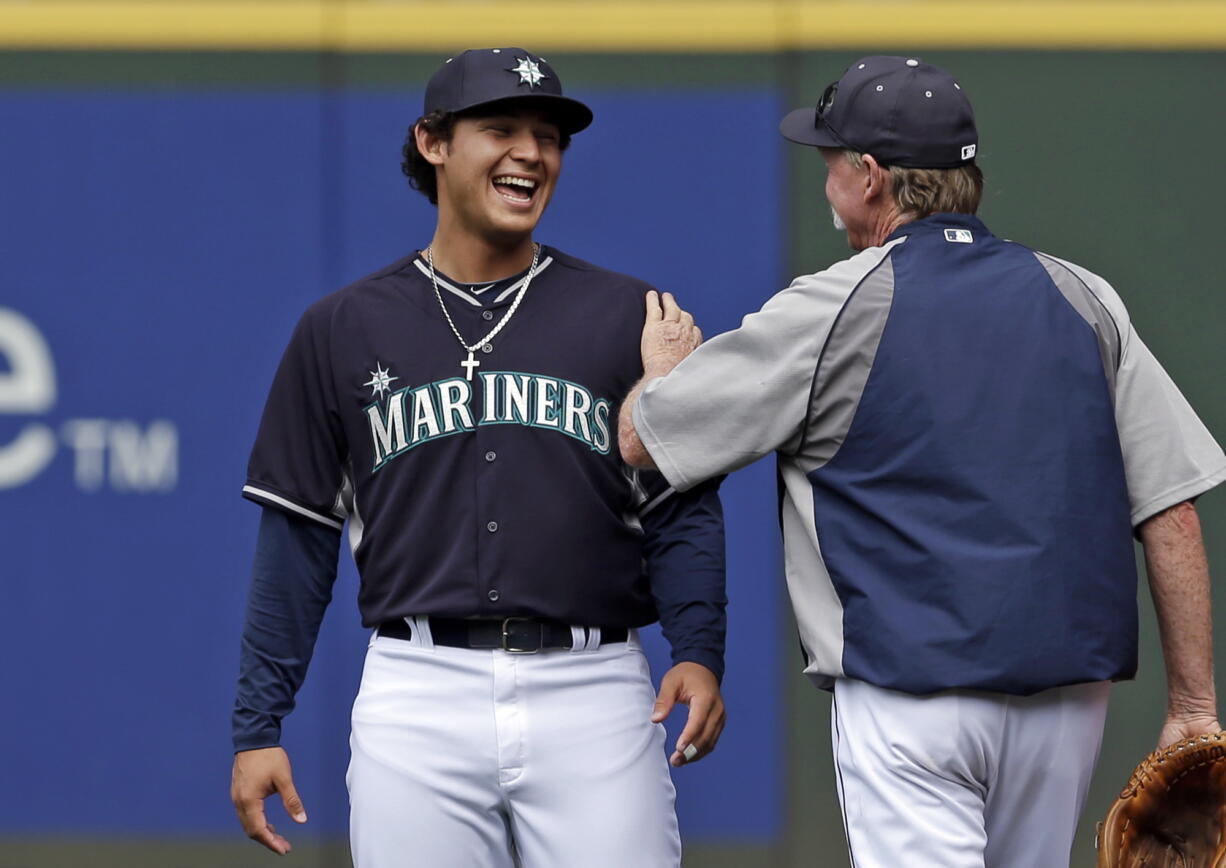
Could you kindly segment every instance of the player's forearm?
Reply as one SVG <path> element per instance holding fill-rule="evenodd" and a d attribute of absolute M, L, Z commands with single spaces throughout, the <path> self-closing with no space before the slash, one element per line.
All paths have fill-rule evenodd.
<path fill-rule="evenodd" d="M 694 662 L 705 666 L 720 680 L 723 674 L 726 625 L 726 570 L 724 520 L 718 493 L 721 477 L 684 492 L 676 493 L 643 517 L 645 560 L 662 630 L 671 647 L 673 663 Z"/>
<path fill-rule="evenodd" d="M 295 695 L 304 680 L 335 577 L 340 534 L 330 528 L 293 517 L 272 508 L 263 509 L 241 645 L 238 684 L 231 732 L 236 751 L 268 747 L 279 743 L 281 719 L 294 708 Z"/>
<path fill-rule="evenodd" d="M 643 444 L 635 425 L 633 414 L 634 407 L 647 384 L 660 374 L 644 374 L 623 402 L 618 416 L 618 439 L 620 452 L 624 461 L 631 466 L 643 469 L 657 469 L 654 460 Z"/>
<path fill-rule="evenodd" d="M 1149 519 L 1139 529 L 1144 548 L 1150 587 L 1158 619 L 1168 684 L 1168 715 L 1179 716 L 1217 715 L 1213 668 L 1209 570 L 1198 515 L 1190 502 L 1177 505 Z"/>
<path fill-rule="evenodd" d="M 664 627 L 662 614 L 662 631 L 670 644 L 670 658 L 674 665 L 684 662 L 698 663 L 712 672 L 717 682 L 721 684 L 725 669 L 726 614 L 724 605 L 704 603 L 687 607 L 681 613 L 675 613 L 668 618 L 668 628 Z"/>

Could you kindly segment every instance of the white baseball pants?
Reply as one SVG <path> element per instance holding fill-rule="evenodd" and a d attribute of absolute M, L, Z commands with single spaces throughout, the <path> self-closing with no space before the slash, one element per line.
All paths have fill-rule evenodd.
<path fill-rule="evenodd" d="M 646 660 L 634 631 L 627 642 L 585 649 L 581 630 L 577 649 L 524 654 L 434 646 L 420 618 L 411 641 L 373 636 L 352 715 L 351 760 L 347 777 L 351 806 L 351 847 L 355 868 L 506 868 L 515 864 L 527 868 L 609 868 L 679 866 L 681 849 L 662 726 L 649 721 L 655 697 Z"/>
<path fill-rule="evenodd" d="M 950 691 L 923 697 L 887 690 L 850 679 L 841 679 L 835 683 L 832 728 L 836 771 L 852 866 L 864 868 L 1067 868 L 1074 834 L 1100 748 L 1110 689 L 1104 682 L 1055 688 L 1027 697 L 972 691 Z"/>

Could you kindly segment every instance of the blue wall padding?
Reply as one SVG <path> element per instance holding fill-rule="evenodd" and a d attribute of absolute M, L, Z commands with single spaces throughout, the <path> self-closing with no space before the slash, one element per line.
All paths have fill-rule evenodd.
<path fill-rule="evenodd" d="M 0 519 L 5 551 L 0 568 L 0 835 L 224 836 L 241 835 L 228 802 L 229 718 L 245 589 L 257 515 L 238 495 L 265 392 L 294 320 L 309 301 L 428 242 L 435 212 L 399 175 L 399 147 L 421 94 L 384 91 L 236 91 L 0 91 L 0 306 L 31 322 L 50 346 L 58 392 L 46 414 L 0 414 L 0 451 L 31 423 L 60 433 L 73 419 L 128 420 L 142 429 L 165 419 L 178 433 L 178 479 L 169 492 L 119 492 L 107 477 L 96 489 L 83 489 L 75 477 L 77 453 L 62 440 L 50 464 L 29 483 L 0 491 Z M 589 98 L 598 118 L 566 154 L 562 184 L 537 237 L 580 257 L 642 277 L 681 295 L 709 335 L 730 328 L 780 286 L 782 149 L 772 131 L 780 110 L 773 91 L 598 92 Z M 723 487 L 729 524 L 730 630 L 726 693 L 732 720 L 714 757 L 676 774 L 681 822 L 686 839 L 771 839 L 781 831 L 782 773 L 780 655 L 793 628 L 779 618 L 780 579 L 772 469 L 767 463 L 737 474 Z M 286 740 L 316 835 L 344 835 L 347 718 L 367 639 L 356 618 L 354 570 L 347 556 L 299 709 L 287 720 Z M 657 677 L 668 665 L 662 641 L 654 630 L 648 640 Z M 0 351 L 0 376 L 13 364 Z"/>

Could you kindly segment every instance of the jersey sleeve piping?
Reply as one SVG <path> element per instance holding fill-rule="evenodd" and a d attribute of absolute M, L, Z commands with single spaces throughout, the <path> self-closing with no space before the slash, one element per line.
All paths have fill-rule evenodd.
<path fill-rule="evenodd" d="M 1226 481 L 1226 464 L 1213 472 L 1197 479 L 1174 487 L 1138 506 L 1132 512 L 1131 520 L 1134 529 L 1148 519 L 1178 504 L 1195 498 Z"/>
<path fill-rule="evenodd" d="M 647 502 L 640 508 L 639 513 L 640 518 L 648 514 L 659 506 L 676 493 L 676 490 L 671 486 L 654 498 Z"/>
<path fill-rule="evenodd" d="M 328 516 L 300 504 L 295 501 L 261 487 L 249 483 L 243 486 L 242 493 L 244 497 L 262 505 L 269 505 L 306 517 L 339 531 L 343 529 L 343 521 L 334 516 Z"/>
<path fill-rule="evenodd" d="M 825 359 L 830 337 L 838 327 L 853 298 L 859 290 L 887 261 L 891 262 L 895 245 L 886 249 L 885 253 L 872 268 L 863 274 L 844 300 L 830 327 L 821 338 L 822 343 L 818 352 L 810 383 L 805 418 L 803 419 L 799 435 L 795 440 L 797 453 L 802 451 L 809 440 L 810 429 L 812 424 L 812 409 L 823 362 Z M 905 243 L 905 236 L 901 241 Z"/>
<path fill-rule="evenodd" d="M 1118 321 L 1109 308 L 1088 282 L 1064 261 L 1039 251 L 1032 251 L 1040 258 L 1056 264 L 1080 283 L 1110 321 L 1116 334 L 1116 342 L 1118 350 L 1115 362 L 1117 372 L 1122 361 L 1125 348 L 1125 340 Z"/>

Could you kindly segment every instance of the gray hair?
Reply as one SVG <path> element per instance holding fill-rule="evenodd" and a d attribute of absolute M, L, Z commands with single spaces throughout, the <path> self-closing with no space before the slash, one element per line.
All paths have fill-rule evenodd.
<path fill-rule="evenodd" d="M 982 198 L 984 178 L 982 172 L 974 162 L 957 168 L 943 169 L 888 167 L 891 178 L 892 194 L 900 212 L 914 219 L 921 219 L 933 213 L 948 212 L 975 214 Z M 856 168 L 863 168 L 862 155 L 854 150 L 844 150 L 846 157 Z"/>

